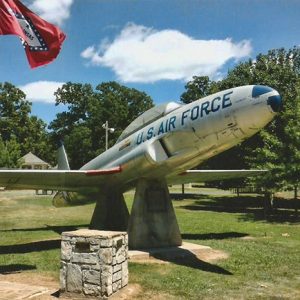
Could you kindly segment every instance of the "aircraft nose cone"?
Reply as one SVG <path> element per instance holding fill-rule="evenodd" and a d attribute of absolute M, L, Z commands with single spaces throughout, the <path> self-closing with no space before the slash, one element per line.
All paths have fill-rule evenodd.
<path fill-rule="evenodd" d="M 270 92 L 276 92 L 277 94 L 278 95 L 273 95 L 268 97 L 267 100 L 267 105 L 269 105 L 272 109 L 275 112 L 279 112 L 282 108 L 282 99 L 278 92 L 272 88 L 268 86 L 259 85 L 255 85 L 252 90 L 252 96 L 253 98 L 257 98 L 261 96 Z"/>
<path fill-rule="evenodd" d="M 267 104 L 271 106 L 272 110 L 275 112 L 279 112 L 282 108 L 282 99 L 280 95 L 275 95 L 268 97 Z"/>

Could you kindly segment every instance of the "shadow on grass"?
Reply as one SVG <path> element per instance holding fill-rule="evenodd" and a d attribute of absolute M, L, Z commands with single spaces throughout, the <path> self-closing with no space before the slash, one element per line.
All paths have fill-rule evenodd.
<path fill-rule="evenodd" d="M 265 198 L 262 196 L 232 196 L 212 197 L 200 195 L 202 198 L 198 198 L 199 195 L 195 195 L 193 204 L 183 205 L 179 206 L 180 208 L 195 211 L 204 211 L 223 212 L 244 214 L 238 218 L 244 221 L 260 221 L 264 220 L 268 222 L 276 222 L 280 223 L 284 222 L 288 222 L 292 224 L 300 222 L 300 216 L 295 214 L 295 207 L 299 206 L 300 202 L 299 200 L 290 200 L 278 198 L 274 199 L 274 207 L 272 211 L 267 211 L 264 209 L 265 203 Z"/>
<path fill-rule="evenodd" d="M 35 228 L 24 228 L 16 229 L 0 230 L 0 232 L 15 232 L 13 231 L 20 232 L 24 232 L 29 231 L 27 232 L 34 231 L 53 231 L 61 235 L 62 233 L 63 232 L 68 231 L 72 231 L 76 230 L 80 228 L 88 228 L 89 226 L 89 224 L 84 224 L 86 225 L 75 225 L 57 226 L 51 226 L 45 225 L 45 227 Z"/>
<path fill-rule="evenodd" d="M 226 232 L 222 233 L 216 233 L 198 234 L 194 234 L 184 233 L 180 236 L 182 236 L 182 239 L 189 240 L 208 240 L 213 239 L 220 240 L 234 238 L 239 238 L 243 237 L 248 236 L 248 234 L 236 232 Z"/>
<path fill-rule="evenodd" d="M 0 254 L 11 254 L 26 253 L 44 251 L 56 249 L 59 249 L 61 246 L 61 241 L 60 239 L 56 239 L 54 240 L 49 240 L 33 242 L 24 244 L 10 245 L 0 246 Z"/>
<path fill-rule="evenodd" d="M 176 201 L 180 201 L 188 199 L 196 200 L 203 199 L 209 199 L 212 197 L 209 195 L 200 194 L 190 193 L 184 193 L 186 194 L 178 193 L 170 193 L 170 196 L 172 200 Z"/>
<path fill-rule="evenodd" d="M 36 269 L 36 266 L 32 265 L 18 264 L 10 264 L 12 265 L 7 265 L 1 266 L 0 264 L 0 274 L 7 274 L 19 272 L 28 270 L 32 270 Z"/>
<path fill-rule="evenodd" d="M 158 259 L 165 261 L 174 263 L 175 264 L 207 272 L 215 273 L 225 275 L 233 275 L 232 273 L 223 268 L 213 264 L 204 261 L 199 259 L 195 254 L 188 250 L 179 248 L 178 250 L 177 248 L 176 256 L 172 255 L 172 253 L 152 253 L 151 256 Z"/>
<path fill-rule="evenodd" d="M 296 214 L 294 210 L 282 209 L 275 208 L 270 211 L 266 212 L 262 209 L 262 210 L 254 214 L 255 213 L 247 213 L 243 215 L 239 216 L 239 219 L 243 221 L 266 221 L 270 223 L 282 223 L 299 224 L 300 222 L 300 218 L 299 214 Z"/>

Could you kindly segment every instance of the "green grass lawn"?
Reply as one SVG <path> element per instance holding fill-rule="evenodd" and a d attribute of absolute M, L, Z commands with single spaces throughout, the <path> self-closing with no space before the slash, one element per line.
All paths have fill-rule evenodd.
<path fill-rule="evenodd" d="M 181 194 L 173 194 L 173 201 L 183 239 L 186 241 L 210 246 L 214 249 L 222 250 L 229 254 L 229 258 L 212 263 L 198 262 L 191 266 L 185 263 L 151 264 L 130 263 L 130 283 L 140 284 L 146 293 L 161 293 L 165 298 L 194 299 L 300 299 L 300 220 L 284 201 L 279 203 L 277 209 L 271 214 L 265 215 L 261 207 L 263 199 L 253 196 L 242 196 L 238 199 L 233 195 L 214 190 L 207 190 L 207 194 L 186 194 L 183 200 Z M 17 195 L 0 192 L 0 275 L 18 271 L 41 274 L 58 278 L 60 261 L 60 232 L 88 226 L 94 206 L 91 204 L 83 206 L 56 209 L 51 205 L 51 196 L 28 196 L 21 198 Z M 129 207 L 131 207 L 133 194 L 129 192 L 125 197 Z"/>

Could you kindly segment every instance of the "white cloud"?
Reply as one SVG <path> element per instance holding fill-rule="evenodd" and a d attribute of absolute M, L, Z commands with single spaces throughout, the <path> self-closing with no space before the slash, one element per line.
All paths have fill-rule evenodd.
<path fill-rule="evenodd" d="M 29 83 L 27 84 L 19 87 L 26 95 L 27 100 L 34 102 L 55 103 L 55 99 L 54 92 L 64 84 L 63 82 L 43 81 L 38 81 L 36 82 Z"/>
<path fill-rule="evenodd" d="M 103 66 L 111 68 L 123 82 L 153 82 L 164 79 L 169 80 L 188 80 L 195 75 L 206 75 L 214 77 L 218 75 L 223 65 L 230 59 L 239 59 L 249 56 L 252 50 L 251 44 L 249 40 L 245 40 L 235 43 L 229 38 L 222 40 L 197 40 L 176 30 L 164 30 L 158 31 L 147 27 L 130 23 L 125 26 L 117 37 L 111 43 L 106 39 L 102 40 L 99 47 L 91 46 L 85 49 L 81 54 L 82 57 L 88 60 L 91 65 L 98 66 Z"/>
<path fill-rule="evenodd" d="M 46 20 L 51 23 L 54 23 L 58 25 L 62 25 L 63 22 L 70 17 L 70 10 L 73 3 L 73 0 L 34 0 L 29 7 L 30 9 L 36 13 L 42 18 Z"/>

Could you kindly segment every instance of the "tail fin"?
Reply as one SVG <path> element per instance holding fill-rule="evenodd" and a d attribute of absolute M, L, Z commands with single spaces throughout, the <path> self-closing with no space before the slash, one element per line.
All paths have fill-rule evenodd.
<path fill-rule="evenodd" d="M 69 164 L 66 152 L 64 146 L 63 142 L 61 140 L 60 142 L 60 147 L 58 148 L 57 155 L 58 166 L 58 170 L 70 170 Z"/>
<path fill-rule="evenodd" d="M 66 152 L 62 141 L 60 141 L 59 147 L 57 151 L 57 160 L 58 164 L 57 166 L 58 170 L 70 170 L 69 164 Z M 52 202 L 55 207 L 63 207 L 68 206 L 71 202 L 71 196 L 69 192 L 63 191 L 58 191 L 54 196 Z"/>

